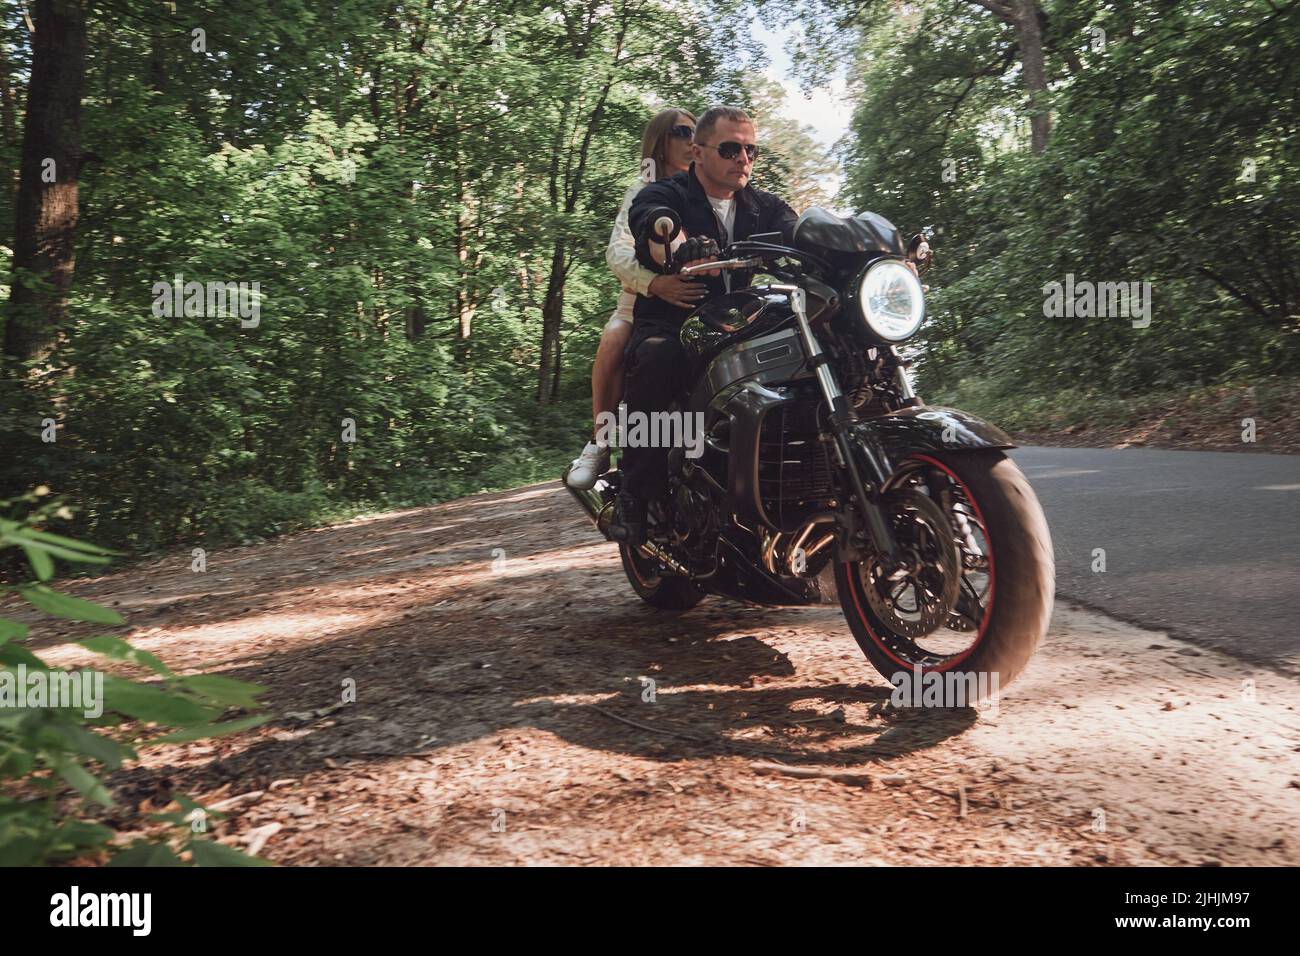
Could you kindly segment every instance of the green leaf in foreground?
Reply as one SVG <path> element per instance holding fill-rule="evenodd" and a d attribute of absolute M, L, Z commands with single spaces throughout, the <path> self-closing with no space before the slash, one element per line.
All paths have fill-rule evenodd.
<path fill-rule="evenodd" d="M 269 865 L 231 848 L 196 838 L 191 831 L 195 802 L 177 794 L 183 812 L 146 815 L 170 825 L 171 835 L 134 840 L 128 847 L 114 847 L 114 826 L 81 818 L 79 802 L 62 798 L 69 786 L 89 801 L 112 808 L 114 797 L 98 773 L 118 771 L 128 760 L 138 760 L 141 737 L 174 732 L 152 743 L 178 743 L 237 733 L 266 722 L 270 716 L 248 716 L 217 723 L 227 709 L 258 710 L 256 698 L 266 688 L 217 675 L 178 676 L 154 654 L 135 648 L 119 636 L 101 635 L 80 641 L 81 647 L 115 660 L 147 668 L 162 679 L 147 683 L 103 673 L 103 714 L 92 718 L 77 709 L 0 706 L 0 779 L 19 782 L 21 800 L 0 791 L 0 866 L 40 865 L 75 860 L 93 861 L 111 853 L 110 866 L 188 866 L 192 859 L 183 859 L 164 840 L 190 851 L 194 865 L 241 866 Z M 56 559 L 103 564 L 110 552 L 0 518 L 0 549 L 22 547 L 40 582 L 53 577 Z M 122 617 L 111 609 L 54 590 L 41 582 L 0 587 L 0 592 L 18 592 L 39 611 L 59 617 L 111 625 L 122 624 Z M 7 682 L 14 676 L 7 672 L 21 665 L 31 671 L 52 672 L 22 641 L 28 636 L 28 626 L 0 617 L 0 674 Z M 220 813 L 204 811 L 207 816 L 220 820 Z"/>
<path fill-rule="evenodd" d="M 249 683 L 218 675 L 199 674 L 180 678 L 179 683 L 199 695 L 218 703 L 250 709 L 257 708 L 256 695 L 265 692 L 266 686 Z"/>
<path fill-rule="evenodd" d="M 12 667 L 22 664 L 30 671 L 34 670 L 47 671 L 50 669 L 38 657 L 21 644 L 0 642 L 0 665 Z"/>
<path fill-rule="evenodd" d="M 107 865 L 111 867 L 179 867 L 184 865 L 180 858 L 165 845 L 139 842 L 116 854 Z"/>
<path fill-rule="evenodd" d="M 48 562 L 50 556 L 59 557 L 71 562 L 101 564 L 106 564 L 110 560 L 107 556 L 71 549 L 44 541 L 31 538 L 22 538 L 19 542 L 30 558 L 38 554 Z"/>
<path fill-rule="evenodd" d="M 24 598 L 35 607 L 52 615 L 73 620 L 107 624 L 123 624 L 123 619 L 115 611 L 87 601 L 54 591 L 43 585 L 29 585 L 20 589 Z"/>
<path fill-rule="evenodd" d="M 110 771 L 118 769 L 124 759 L 135 755 L 133 750 L 108 737 L 86 729 L 71 721 L 60 721 L 52 725 L 53 731 L 59 733 L 73 745 L 76 750 L 100 762 Z"/>
<path fill-rule="evenodd" d="M 58 768 L 59 775 L 88 799 L 92 800 L 106 807 L 114 807 L 114 802 L 107 789 L 100 780 L 76 763 L 68 762 Z"/>
<path fill-rule="evenodd" d="M 156 744 L 188 742 L 233 734 L 261 725 L 270 719 L 270 715 L 244 717 L 220 723 L 209 723 L 185 728 L 147 742 L 143 746 L 152 746 Z"/>
<path fill-rule="evenodd" d="M 102 654 L 114 659 L 146 666 L 161 676 L 170 677 L 173 673 L 161 660 L 151 653 L 136 648 L 121 638 L 109 635 L 104 635 L 86 639 L 79 642 L 84 647 L 96 653 Z"/>
<path fill-rule="evenodd" d="M 161 689 L 106 675 L 104 681 L 104 708 L 140 720 L 178 727 L 187 727 L 194 724 L 205 724 L 216 716 L 216 712 L 189 699 Z"/>
<path fill-rule="evenodd" d="M 31 865 L 39 862 L 44 851 L 44 847 L 42 843 L 31 837 L 21 836 L 6 839 L 4 834 L 0 832 L 0 867 L 14 867 Z"/>
<path fill-rule="evenodd" d="M 46 581 L 53 577 L 54 571 L 54 564 L 49 555 L 36 546 L 23 542 L 22 549 L 26 555 L 37 578 L 41 581 Z"/>
<path fill-rule="evenodd" d="M 217 866 L 262 867 L 271 865 L 269 861 L 248 855 L 236 849 L 208 840 L 195 839 L 189 844 L 194 861 L 197 865 L 206 867 Z"/>
<path fill-rule="evenodd" d="M 87 849 L 101 846 L 114 837 L 114 831 L 104 825 L 82 820 L 69 820 L 59 825 L 53 835 L 53 844 L 59 856 L 74 856 Z"/>
<path fill-rule="evenodd" d="M 20 534 L 23 538 L 60 546 L 64 549 L 83 555 L 100 556 L 120 555 L 121 552 L 65 537 L 49 532 L 28 528 L 24 528 Z"/>

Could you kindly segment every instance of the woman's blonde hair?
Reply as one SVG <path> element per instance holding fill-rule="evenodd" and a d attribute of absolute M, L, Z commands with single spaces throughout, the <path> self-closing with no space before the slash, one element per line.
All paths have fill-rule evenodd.
<path fill-rule="evenodd" d="M 641 154 L 643 163 L 648 158 L 654 161 L 654 179 L 662 179 L 668 175 L 667 149 L 670 132 L 683 119 L 688 120 L 693 126 L 696 122 L 695 116 L 685 109 L 667 108 L 656 114 L 649 122 L 643 131 Z"/>

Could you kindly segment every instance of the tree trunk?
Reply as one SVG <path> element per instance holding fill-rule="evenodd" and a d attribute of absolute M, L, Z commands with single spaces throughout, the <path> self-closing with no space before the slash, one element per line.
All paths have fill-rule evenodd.
<path fill-rule="evenodd" d="M 555 342 L 554 359 L 551 392 L 551 401 L 558 401 L 560 392 L 561 380 L 561 376 L 563 365 L 563 338 L 557 333 Z"/>
<path fill-rule="evenodd" d="M 66 319 L 68 296 L 74 275 L 79 173 L 81 160 L 80 107 L 84 77 L 86 42 L 85 8 L 79 0 L 36 0 L 32 66 L 26 108 L 19 186 L 15 209 L 14 280 L 4 332 L 4 353 L 18 360 L 39 359 L 49 354 Z"/>
<path fill-rule="evenodd" d="M 1023 81 L 1029 98 L 1031 133 L 1031 147 L 1034 155 L 1041 155 L 1046 148 L 1051 128 L 1051 119 L 1047 101 L 1047 81 L 1037 0 L 1019 0 L 1015 8 L 1015 21 L 1014 26 L 1020 53 Z"/>
<path fill-rule="evenodd" d="M 469 218 L 469 206 L 472 201 L 462 181 L 460 185 L 460 202 L 455 231 L 457 268 L 456 309 L 457 360 L 466 365 L 469 359 L 469 343 L 473 330 L 473 321 L 477 311 L 478 297 L 471 290 L 470 286 L 473 279 L 473 270 L 469 259 L 468 237 L 473 234 L 472 225 Z"/>
<path fill-rule="evenodd" d="M 414 305 L 408 308 L 406 318 L 406 333 L 408 340 L 413 341 L 421 337 L 427 328 L 427 316 L 423 305 L 418 298 L 419 294 L 418 290 L 412 290 L 412 294 L 417 300 Z"/>
<path fill-rule="evenodd" d="M 1031 148 L 1036 156 L 1045 150 L 1051 130 L 1051 120 L 1047 102 L 1047 83 L 1039 5 L 1038 0 L 970 0 L 968 1 L 987 10 L 1014 30 L 1024 84 L 1029 100 L 1031 131 Z"/>
<path fill-rule="evenodd" d="M 17 141 L 16 129 L 16 110 L 15 99 L 7 51 L 0 44 L 0 128 L 3 132 L 5 146 Z"/>
<path fill-rule="evenodd" d="M 554 242 L 552 261 L 542 313 L 543 326 L 542 331 L 538 394 L 537 400 L 539 404 L 551 404 L 556 400 L 559 381 L 560 333 L 562 320 L 565 279 L 565 245 L 563 237 L 557 237 Z"/>

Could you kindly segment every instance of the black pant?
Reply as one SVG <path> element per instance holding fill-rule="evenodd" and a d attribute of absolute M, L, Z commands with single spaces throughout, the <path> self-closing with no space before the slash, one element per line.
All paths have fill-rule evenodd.
<path fill-rule="evenodd" d="M 686 357 L 675 328 L 636 323 L 625 352 L 625 379 L 624 400 L 627 406 L 630 433 L 633 413 L 664 412 L 683 386 Z M 668 448 L 637 447 L 624 449 L 621 464 L 624 491 L 636 497 L 647 499 L 663 496 L 667 491 L 667 468 Z"/>

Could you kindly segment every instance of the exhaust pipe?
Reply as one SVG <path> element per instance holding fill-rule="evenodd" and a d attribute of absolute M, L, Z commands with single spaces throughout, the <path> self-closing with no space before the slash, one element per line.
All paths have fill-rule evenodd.
<path fill-rule="evenodd" d="M 691 574 L 688 568 L 681 564 L 658 545 L 652 542 L 647 542 L 639 546 L 639 552 L 644 556 L 658 561 L 674 573 L 683 577 L 690 578 Z"/>
<path fill-rule="evenodd" d="M 566 488 L 577 501 L 601 534 L 608 540 L 613 541 L 609 529 L 613 519 L 614 501 L 605 502 L 601 489 L 608 486 L 603 480 L 599 480 L 592 489 L 576 489 L 564 482 Z M 690 571 L 654 542 L 645 542 L 638 549 L 643 556 L 659 561 L 676 574 L 686 577 L 690 576 Z"/>
<path fill-rule="evenodd" d="M 575 489 L 567 483 L 567 468 L 562 479 L 565 487 L 580 505 L 601 534 L 608 540 L 612 541 L 609 529 L 613 519 L 614 501 L 606 502 L 600 490 L 609 486 L 602 480 L 598 480 L 592 489 Z M 690 576 L 690 571 L 654 542 L 646 542 L 639 547 L 640 553 L 646 557 L 659 561 L 676 574 L 686 577 Z"/>
<path fill-rule="evenodd" d="M 601 493 L 602 487 L 607 487 L 604 481 L 599 479 L 591 489 L 577 489 L 567 484 L 568 469 L 565 470 L 562 480 L 564 486 L 577 501 L 589 518 L 606 539 L 610 540 L 609 529 L 613 515 L 614 502 L 606 503 Z"/>

